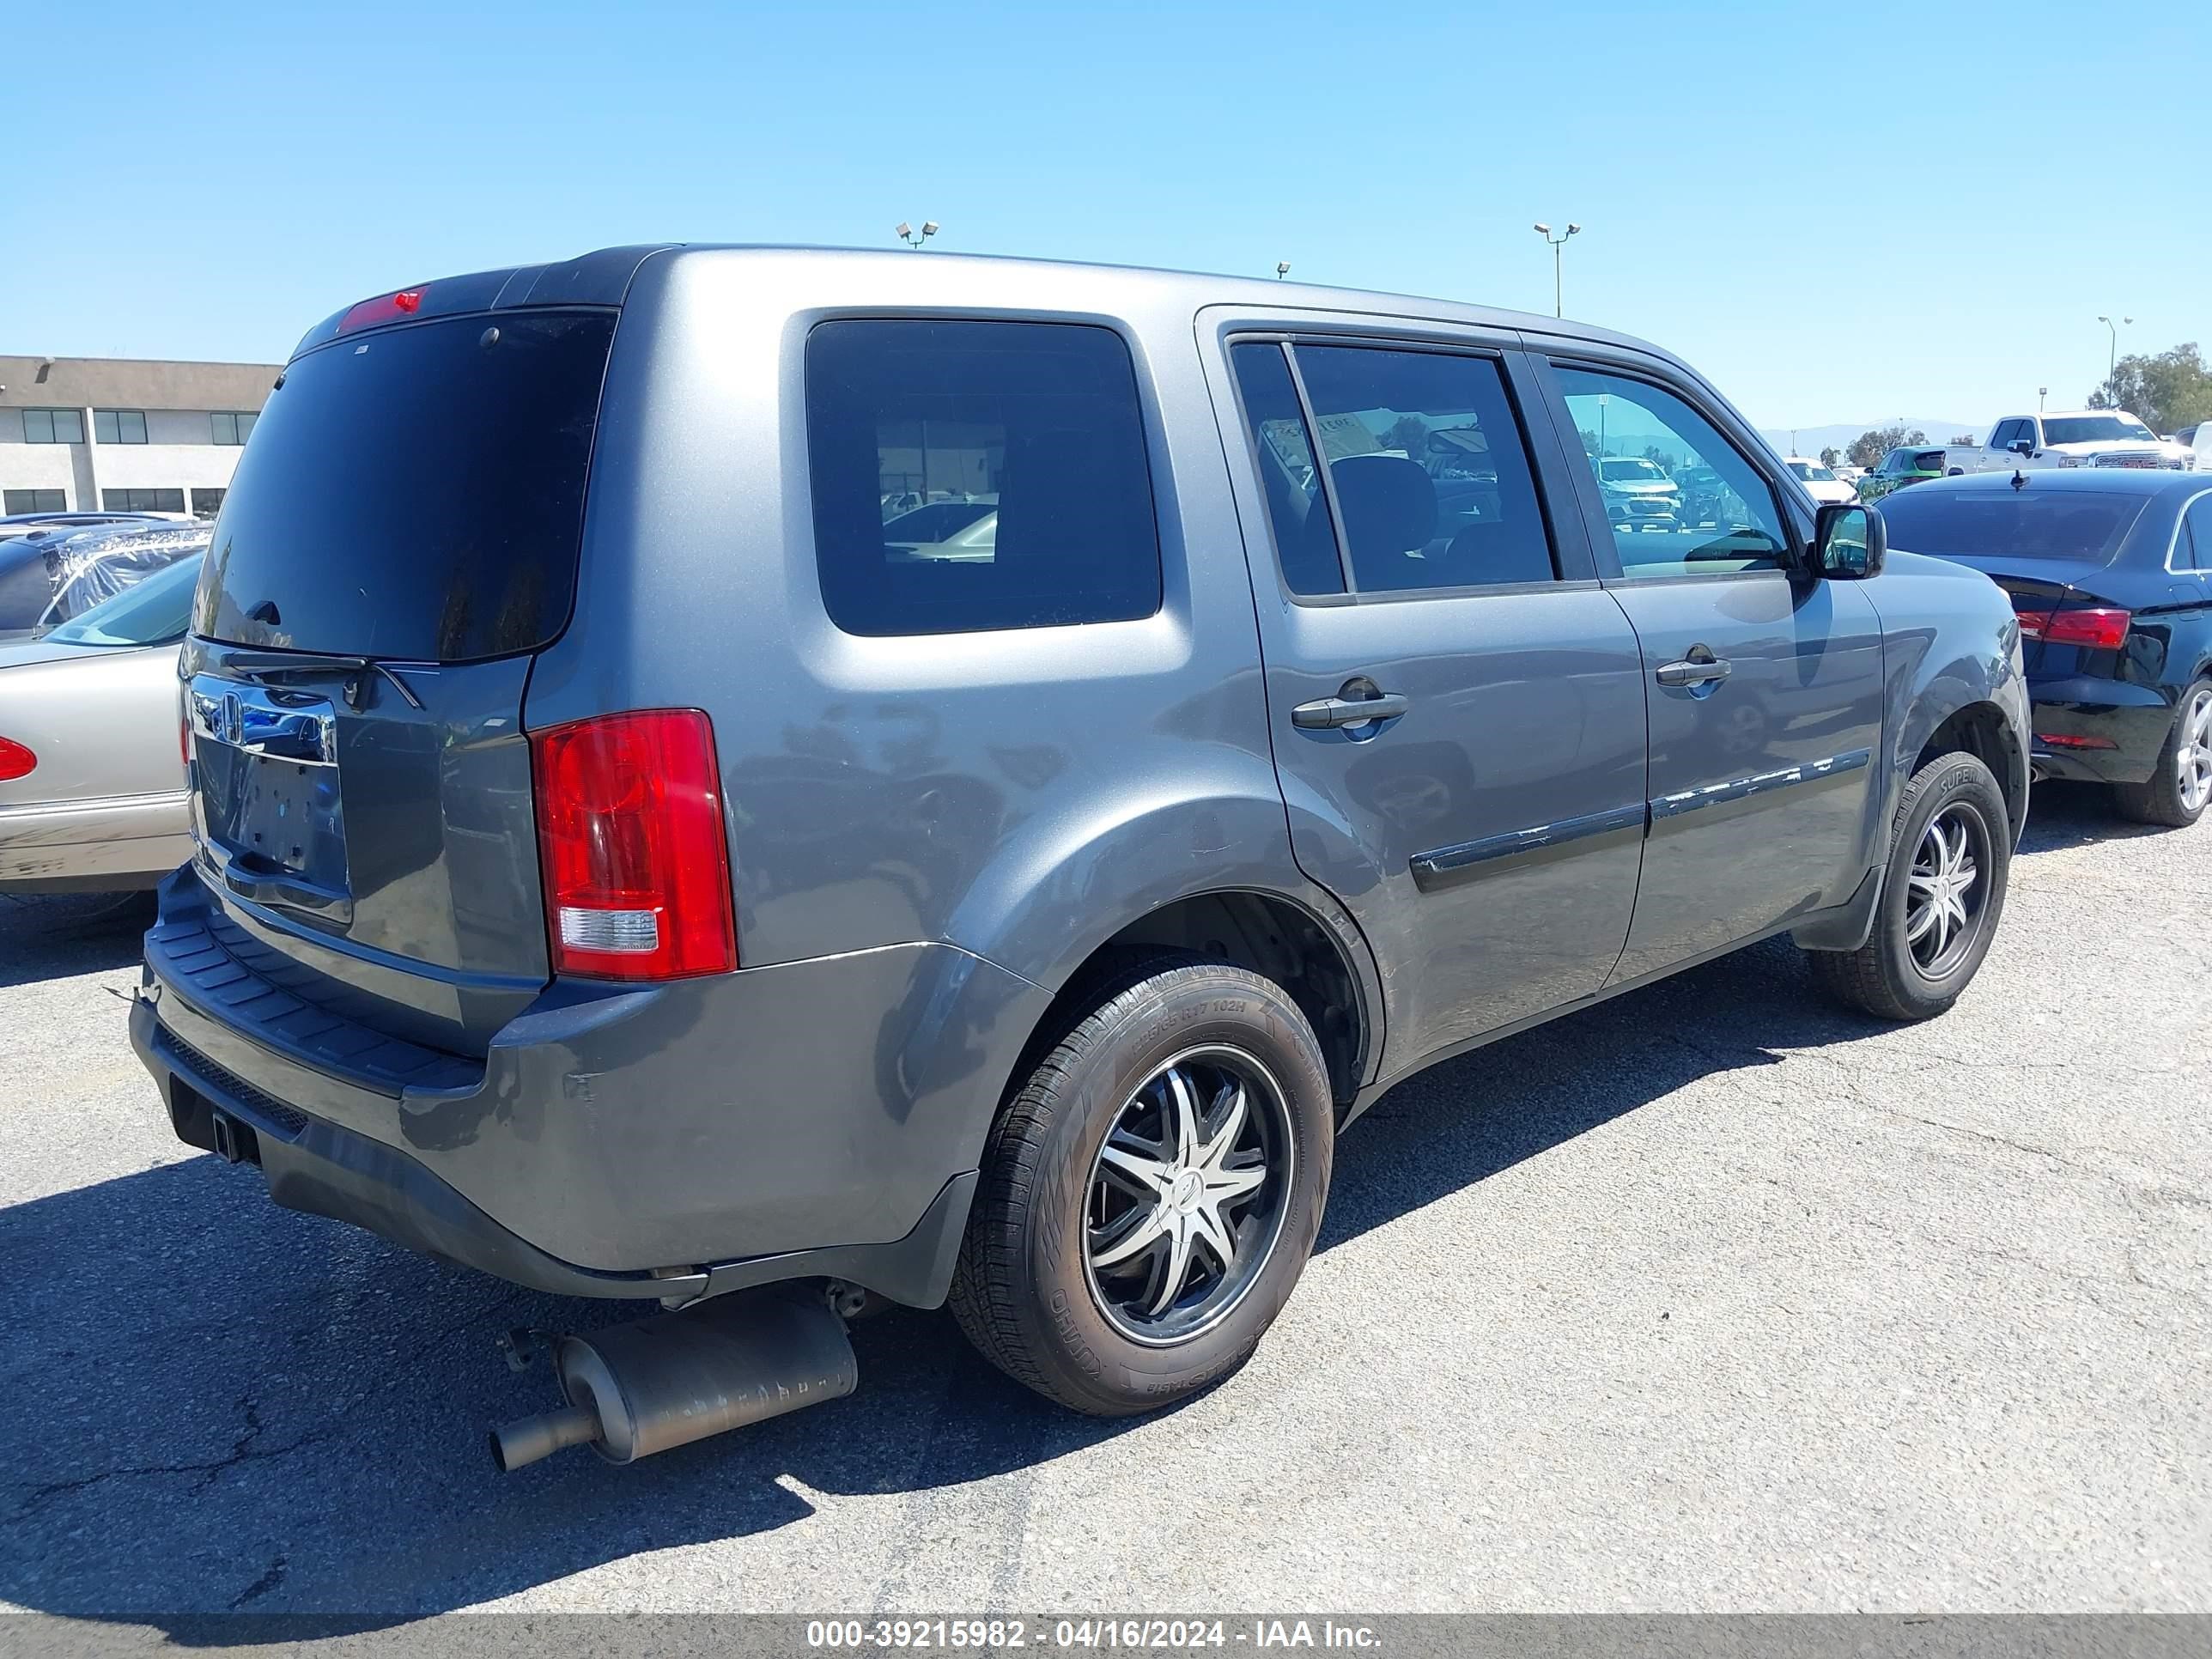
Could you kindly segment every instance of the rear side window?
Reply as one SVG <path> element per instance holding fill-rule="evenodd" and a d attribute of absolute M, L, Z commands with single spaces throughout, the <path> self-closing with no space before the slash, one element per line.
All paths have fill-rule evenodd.
<path fill-rule="evenodd" d="M 574 592 L 586 482 L 616 318 L 611 311 L 504 313 L 418 324 L 341 339 L 291 362 L 269 398 L 222 504 L 196 625 L 202 635 L 237 643 L 405 660 L 452 662 L 531 651 L 550 642 L 566 623 Z"/>
<path fill-rule="evenodd" d="M 1134 368 L 1126 343 L 1111 330 L 1089 325 L 985 321 L 860 319 L 824 322 L 809 334 L 805 361 L 817 569 L 828 615 L 846 633 L 873 636 L 1007 629 L 1136 619 L 1157 613 L 1163 598 L 1159 541 Z"/>
<path fill-rule="evenodd" d="M 1499 364 L 1489 358 L 1408 349 L 1301 343 L 1291 349 L 1310 404 L 1328 485 L 1323 492 L 1314 463 L 1315 442 L 1304 422 L 1280 346 L 1245 343 L 1231 349 L 1286 585 L 1300 594 L 1345 591 L 1336 556 L 1339 532 L 1355 591 L 1370 593 L 1553 580 L 1556 574 L 1549 537 Z"/>

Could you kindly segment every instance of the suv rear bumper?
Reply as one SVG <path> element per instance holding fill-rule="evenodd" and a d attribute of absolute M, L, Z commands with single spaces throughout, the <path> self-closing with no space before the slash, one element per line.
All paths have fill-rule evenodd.
<path fill-rule="evenodd" d="M 682 1300 L 786 1278 L 837 1276 L 917 1306 L 943 1300 L 997 1097 L 1048 998 L 1038 988 L 949 945 L 901 946 L 642 989 L 556 985 L 496 1036 L 483 1065 L 416 1048 L 349 1022 L 335 1006 L 306 1005 L 248 950 L 192 870 L 166 882 L 131 1024 L 134 1045 L 155 1079 L 181 1140 L 259 1164 L 276 1203 L 352 1222 L 411 1248 L 556 1294 Z M 873 1047 L 851 1040 L 854 1009 L 886 1009 Z"/>

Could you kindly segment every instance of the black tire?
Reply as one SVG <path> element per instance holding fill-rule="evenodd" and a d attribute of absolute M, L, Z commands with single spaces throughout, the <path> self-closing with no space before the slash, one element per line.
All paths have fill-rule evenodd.
<path fill-rule="evenodd" d="M 1246 1361 L 1287 1299 L 1308 1259 L 1322 1217 L 1334 1156 L 1332 1091 L 1320 1049 L 1307 1019 L 1279 985 L 1241 969 L 1180 954 L 1152 957 L 1098 986 L 1099 1003 L 1039 1061 L 994 1123 L 984 1149 L 981 1180 L 955 1269 L 949 1304 L 965 1334 L 987 1358 L 1018 1382 L 1073 1409 L 1099 1416 L 1132 1415 L 1170 1406 L 1231 1375 Z M 1167 1110 L 1170 1085 L 1152 1086 L 1169 1067 L 1217 1064 L 1235 1077 L 1247 1060 L 1257 1066 L 1241 1118 L 1225 1091 L 1195 1121 L 1208 1133 L 1235 1121 L 1273 1125 L 1258 1151 L 1233 1154 L 1266 1173 L 1229 1238 L 1238 1267 L 1222 1267 L 1210 1314 L 1203 1271 L 1223 1258 L 1189 1244 L 1188 1306 L 1176 1301 L 1150 1340 L 1137 1340 L 1117 1322 L 1139 1317 L 1115 1300 L 1093 1260 L 1113 1226 L 1091 1227 L 1117 1182 L 1101 1158 L 1109 1130 L 1127 1129 L 1148 1099 Z M 1173 1213 L 1182 1184 L 1152 1200 L 1130 1200 L 1114 1222 L 1146 1222 L 1129 1212 L 1151 1202 L 1152 1218 Z M 1163 1244 L 1156 1284 L 1167 1285 L 1170 1247 Z M 1188 1334 L 1177 1334 L 1173 1322 L 1188 1311 Z M 1162 1147 L 1174 1137 L 1160 1116 Z M 1135 1274 L 1134 1262 L 1107 1273 Z"/>
<path fill-rule="evenodd" d="M 2013 837 L 2003 795 L 1986 765 L 1972 755 L 1954 752 L 1929 762 L 1908 782 L 1893 822 L 1890 853 L 1873 927 L 1866 943 L 1855 951 L 1808 951 L 1814 981 L 1844 1004 L 1879 1018 L 1896 1021 L 1922 1021 L 1948 1011 L 1971 982 L 1984 958 L 2002 915 Z M 1972 904 L 1962 933 L 1943 935 L 1948 943 L 1924 958 L 1917 951 L 1932 950 L 1924 934 L 1917 943 L 1911 933 L 1916 917 L 1914 881 L 1933 823 L 1944 820 L 1943 839 L 1961 830 L 1968 837 L 1981 890 L 1966 890 L 1959 902 Z"/>
<path fill-rule="evenodd" d="M 2160 750 L 2155 769 L 2148 781 L 2136 784 L 2120 784 L 2113 787 L 2114 805 L 2121 816 L 2135 822 L 2172 828 L 2187 828 L 2203 816 L 2212 796 L 2201 796 L 2192 806 L 2185 798 L 2180 764 L 2183 750 L 2208 703 L 2212 703 L 2212 681 L 2198 680 L 2181 697 L 2172 729 Z"/>

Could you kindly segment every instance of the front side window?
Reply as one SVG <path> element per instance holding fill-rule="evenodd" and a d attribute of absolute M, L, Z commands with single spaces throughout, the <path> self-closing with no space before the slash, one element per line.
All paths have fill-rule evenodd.
<path fill-rule="evenodd" d="M 805 345 L 807 423 L 818 574 L 829 617 L 845 633 L 877 636 L 1008 629 L 1139 619 L 1159 611 L 1163 590 L 1158 533 L 1134 367 L 1127 343 L 1111 330 L 1091 325 L 999 321 L 850 319 L 817 325 Z"/>
<path fill-rule="evenodd" d="M 138 410 L 95 410 L 94 413 L 95 441 L 101 444 L 145 445 L 148 441 L 145 414 Z"/>
<path fill-rule="evenodd" d="M 1771 486 L 1763 474 L 1707 419 L 1675 394 L 1648 383 L 1601 371 L 1560 365 L 1557 371 L 1568 410 L 1596 480 L 1623 572 L 1628 577 L 1692 577 L 1785 568 L 1790 544 Z"/>
<path fill-rule="evenodd" d="M 81 411 L 75 409 L 54 409 L 37 408 L 22 410 L 25 442 L 31 444 L 81 444 L 85 441 Z"/>

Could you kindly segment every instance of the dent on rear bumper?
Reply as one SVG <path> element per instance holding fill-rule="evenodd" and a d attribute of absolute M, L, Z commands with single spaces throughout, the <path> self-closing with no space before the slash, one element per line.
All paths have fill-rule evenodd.
<path fill-rule="evenodd" d="M 330 1033 L 302 1040 L 297 1000 L 221 962 L 198 976 L 165 954 L 156 926 L 141 994 L 149 1020 L 255 1088 L 308 1116 L 401 1153 L 532 1249 L 591 1273 L 632 1273 L 897 1242 L 912 1235 L 957 1178 L 975 1170 L 1000 1091 L 1048 997 L 1040 988 L 950 945 L 917 944 L 760 968 L 643 989 L 556 985 L 497 1035 L 480 1071 L 446 1056 L 428 1088 L 407 1081 L 404 1054 L 380 1072 L 378 1051 L 350 1064 L 333 1060 Z M 163 892 L 167 914 L 187 873 Z M 162 1076 L 157 1043 L 147 1063 Z"/>

